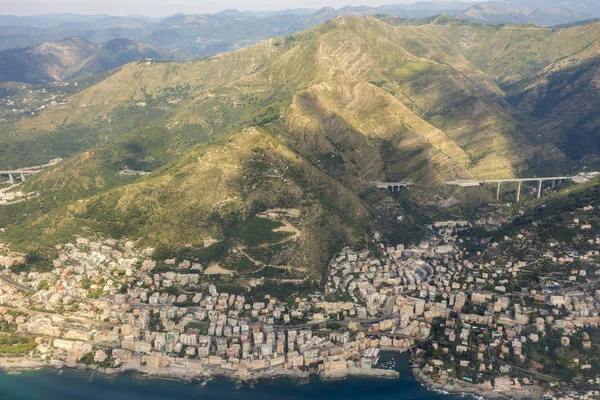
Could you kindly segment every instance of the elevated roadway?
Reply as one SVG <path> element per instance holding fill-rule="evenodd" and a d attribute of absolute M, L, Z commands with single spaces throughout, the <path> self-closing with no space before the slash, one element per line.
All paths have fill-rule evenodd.
<path fill-rule="evenodd" d="M 380 188 L 389 190 L 393 192 L 399 191 L 400 189 L 413 185 L 412 181 L 405 180 L 403 181 L 388 182 L 378 181 L 370 181 L 371 185 Z"/>
<path fill-rule="evenodd" d="M 63 160 L 60 158 L 50 160 L 47 164 L 10 170 L 0 170 L 0 175 L 7 175 L 10 184 L 14 184 L 15 177 L 19 177 L 22 183 L 25 181 L 25 175 L 33 175 L 41 172 L 47 168 L 51 167 Z"/>
<path fill-rule="evenodd" d="M 498 179 L 467 180 L 461 180 L 447 181 L 445 184 L 463 187 L 467 187 L 484 186 L 489 183 L 493 184 L 497 184 L 497 194 L 496 198 L 498 199 L 500 195 L 501 183 L 518 183 L 517 196 L 517 203 L 520 199 L 522 183 L 527 182 L 538 182 L 537 198 L 540 198 L 542 190 L 542 185 L 544 181 L 552 181 L 551 185 L 553 189 L 557 183 L 560 183 L 564 180 L 572 179 L 572 176 L 555 176 L 553 177 L 542 177 L 520 178 Z"/>

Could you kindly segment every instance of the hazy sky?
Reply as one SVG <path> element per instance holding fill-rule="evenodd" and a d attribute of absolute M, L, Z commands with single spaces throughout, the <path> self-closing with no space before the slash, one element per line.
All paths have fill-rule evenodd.
<path fill-rule="evenodd" d="M 220 0 L 216 1 L 198 0 L 67 0 L 0 0 L 0 14 L 25 15 L 33 15 L 49 13 L 70 13 L 93 14 L 128 15 L 135 14 L 146 15 L 154 17 L 171 15 L 178 12 L 191 13 L 210 13 L 230 8 L 234 8 L 242 10 L 279 10 L 289 8 L 319 8 L 325 6 L 329 6 L 337 8 L 347 5 L 365 5 L 376 6 L 385 4 L 404 3 L 413 3 L 415 0 L 389 0 L 385 1 L 375 0 Z"/>

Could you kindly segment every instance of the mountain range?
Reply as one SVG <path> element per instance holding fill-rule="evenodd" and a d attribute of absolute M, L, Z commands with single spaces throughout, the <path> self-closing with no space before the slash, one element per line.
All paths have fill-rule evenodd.
<path fill-rule="evenodd" d="M 272 12 L 259 12 L 228 10 L 213 14 L 178 14 L 164 18 L 151 18 L 139 16 L 126 16 L 58 14 L 25 17 L 0 15 L 0 50 L 33 46 L 48 42 L 55 42 L 74 37 L 93 43 L 105 43 L 113 39 L 129 39 L 169 53 L 169 57 L 180 60 L 188 60 L 222 52 L 231 51 L 271 38 L 291 34 L 320 24 L 337 16 L 372 16 L 380 14 L 392 15 L 401 18 L 427 18 L 442 14 L 467 21 L 491 24 L 534 24 L 542 26 L 561 25 L 600 17 L 600 6 L 594 0 L 579 0 L 575 2 L 565 2 L 561 0 L 516 2 L 509 0 L 474 3 L 456 1 L 436 1 L 389 5 L 376 7 L 360 6 L 348 6 L 337 9 L 326 7 L 319 9 L 295 9 Z"/>
<path fill-rule="evenodd" d="M 135 60 L 145 58 L 161 58 L 163 54 L 150 46 L 137 43 L 128 39 L 114 39 L 102 44 L 90 43 L 78 38 L 71 38 L 56 42 L 48 42 L 28 48 L 19 48 L 0 51 L 0 81 L 11 81 L 33 83 L 56 82 L 72 79 L 86 75 L 100 74 Z"/>
<path fill-rule="evenodd" d="M 591 16 L 581 11 L 570 9 L 546 8 L 507 8 L 495 7 L 485 4 L 479 4 L 457 13 L 454 18 L 475 22 L 490 24 L 502 24 L 506 23 L 515 24 L 533 24 L 543 26 L 550 26 L 585 20 Z"/>
<path fill-rule="evenodd" d="M 501 178 L 558 173 L 599 162 L 600 139 L 599 94 L 600 22 L 558 29 L 527 26 L 475 24 L 443 16 L 411 21 L 390 16 L 370 17 L 337 16 L 318 26 L 240 49 L 188 62 L 135 61 L 114 70 L 94 84 L 72 94 L 62 103 L 0 126 L 0 170 L 42 164 L 55 157 L 66 158 L 56 166 L 26 181 L 19 190 L 38 193 L 39 197 L 12 206 L 0 216 L 1 239 L 24 251 L 46 251 L 78 234 L 126 237 L 161 249 L 162 255 L 185 254 L 235 270 L 248 268 L 248 261 L 279 266 L 287 272 L 307 267 L 309 276 L 320 277 L 329 257 L 345 245 L 366 246 L 372 229 L 410 241 L 419 238 L 410 228 L 419 214 L 410 211 L 411 203 L 397 203 L 390 194 L 372 187 L 371 181 L 413 180 L 417 202 L 439 204 L 459 195 L 445 189 L 444 181 L 460 178 Z M 275 209 L 297 210 L 293 235 L 283 235 L 284 226 L 265 224 L 258 214 Z"/>

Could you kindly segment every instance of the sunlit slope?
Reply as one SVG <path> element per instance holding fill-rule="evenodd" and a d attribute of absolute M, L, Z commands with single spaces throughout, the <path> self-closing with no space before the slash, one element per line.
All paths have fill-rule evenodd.
<path fill-rule="evenodd" d="M 94 138 L 80 145 L 106 144 L 130 130 L 145 125 L 170 130 L 194 124 L 204 137 L 253 125 L 277 122 L 280 115 L 285 121 L 278 133 L 295 143 L 308 132 L 303 125 L 295 125 L 299 115 L 305 114 L 298 99 L 312 96 L 325 115 L 333 115 L 372 145 L 383 139 L 395 141 L 400 154 L 419 154 L 428 160 L 403 160 L 403 169 L 359 168 L 368 179 L 404 178 L 425 180 L 434 183 L 459 176 L 511 176 L 531 168 L 527 160 L 539 150 L 534 125 L 503 99 L 503 94 L 494 81 L 485 75 L 441 29 L 456 29 L 433 23 L 421 26 L 393 26 L 373 18 L 336 18 L 319 27 L 284 38 L 270 40 L 242 50 L 188 63 L 134 63 L 123 67 L 105 80 L 73 96 L 68 103 L 26 118 L 11 128 L 26 145 L 28 136 L 36 138 L 62 131 L 75 131 Z M 323 129 L 322 115 L 309 115 L 313 134 Z M 194 144 L 194 138 L 185 133 L 180 140 Z M 148 120 L 137 117 L 144 113 L 152 115 Z"/>
<path fill-rule="evenodd" d="M 473 65 L 485 72 L 490 78 L 505 86 L 520 82 L 533 76 L 551 64 L 567 58 L 587 58 L 591 56 L 597 56 L 599 51 L 600 23 L 597 22 L 568 28 L 555 30 L 532 26 L 507 25 L 503 26 L 457 26 L 453 24 L 430 26 L 431 31 L 449 38 Z"/>
<path fill-rule="evenodd" d="M 0 127 L 0 168 L 41 164 L 58 155 L 66 160 L 25 182 L 21 190 L 40 193 L 36 199 L 8 207 L 0 217 L 0 225 L 7 228 L 0 238 L 23 250 L 43 250 L 72 239 L 73 234 L 122 236 L 171 251 L 200 251 L 207 260 L 232 269 L 266 264 L 294 268 L 291 278 L 319 277 L 328 258 L 343 245 L 364 242 L 371 230 L 395 226 L 396 216 L 379 205 L 397 206 L 387 193 L 373 188 L 369 181 L 413 180 L 417 193 L 436 193 L 446 180 L 470 178 L 505 178 L 521 175 L 565 173 L 564 166 L 594 151 L 598 122 L 592 111 L 597 103 L 597 42 L 591 41 L 596 25 L 553 31 L 523 27 L 491 28 L 440 18 L 414 25 L 392 25 L 374 18 L 335 18 L 316 28 L 234 52 L 185 63 L 136 62 L 121 67 L 100 82 L 71 96 L 68 101 Z M 272 230 L 278 223 L 259 220 L 257 214 L 270 209 L 292 209 L 300 212 L 285 232 Z M 508 80 L 504 59 L 523 54 L 512 62 L 516 75 Z M 574 153 L 572 136 L 581 139 L 580 153 Z M 204 250 L 204 242 L 221 241 L 213 250 Z M 556 48 L 561 41 L 575 41 L 562 50 Z M 258 236 L 248 235 L 257 228 Z"/>
<path fill-rule="evenodd" d="M 11 232 L 14 244 L 22 248 L 39 248 L 40 243 L 47 245 L 58 243 L 74 234 L 88 235 L 95 233 L 116 237 L 125 236 L 153 246 L 164 247 L 172 251 L 184 249 L 198 249 L 201 253 L 205 240 L 219 240 L 219 253 L 212 255 L 211 261 L 220 262 L 224 267 L 235 269 L 241 253 L 233 249 L 269 250 L 272 244 L 276 255 L 267 254 L 261 260 L 279 265 L 304 268 L 308 275 L 319 278 L 330 254 L 346 243 L 364 242 L 372 225 L 373 210 L 349 190 L 311 165 L 280 143 L 254 129 L 248 129 L 233 136 L 191 149 L 177 161 L 158 170 L 150 177 L 112 189 L 33 218 L 24 229 Z M 247 231 L 245 226 L 256 213 L 277 208 L 296 209 L 300 216 L 290 222 L 298 231 L 297 235 L 279 246 L 260 237 L 269 233 L 258 230 Z M 238 255 L 233 260 L 228 258 L 229 253 Z M 42 240 L 32 241 L 41 232 Z M 257 241 L 254 247 L 247 245 L 249 241 Z M 86 179 L 91 186 L 98 183 Z"/>
<path fill-rule="evenodd" d="M 324 151 L 332 154 L 338 152 L 354 165 L 361 175 L 370 180 L 400 180 L 409 178 L 418 181 L 438 184 L 449 178 L 466 177 L 470 175 L 466 168 L 469 158 L 463 150 L 441 132 L 414 114 L 390 94 L 368 83 L 356 81 L 351 84 L 346 78 L 345 83 L 334 81 L 321 83 L 297 94 L 292 105 L 286 114 L 287 128 L 291 136 L 290 140 L 304 153 L 316 156 Z"/>
<path fill-rule="evenodd" d="M 540 28 L 520 29 L 516 27 L 496 28 L 485 28 L 473 30 L 463 37 L 461 44 L 469 58 L 503 87 L 507 94 L 507 100 L 532 119 L 545 141 L 553 143 L 571 158 L 587 163 L 597 163 L 600 146 L 600 121 L 599 117 L 600 99 L 600 23 L 592 23 L 565 29 L 553 30 Z"/>

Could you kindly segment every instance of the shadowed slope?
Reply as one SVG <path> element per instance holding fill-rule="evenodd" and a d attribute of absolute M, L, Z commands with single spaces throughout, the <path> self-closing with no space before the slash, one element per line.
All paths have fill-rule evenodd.
<path fill-rule="evenodd" d="M 136 62 L 121 67 L 104 80 L 71 96 L 65 103 L 0 128 L 0 165 L 18 165 L 40 158 L 45 162 L 59 151 L 62 157 L 73 156 L 23 185 L 26 190 L 41 193 L 37 199 L 16 206 L 0 220 L 8 228 L 6 235 L 18 246 L 47 246 L 68 240 L 74 233 L 119 235 L 172 249 L 200 249 L 205 240 L 217 238 L 225 244 L 212 259 L 232 268 L 240 267 L 241 253 L 232 251 L 245 246 L 256 214 L 271 208 L 295 208 L 303 215 L 294 225 L 301 234 L 251 257 L 262 262 L 301 267 L 303 263 L 320 272 L 328 256 L 340 246 L 364 240 L 369 230 L 379 228 L 398 215 L 378 213 L 380 203 L 395 206 L 386 193 L 372 188 L 370 180 L 414 180 L 416 189 L 433 192 L 446 180 L 471 177 L 504 178 L 522 174 L 540 174 L 562 168 L 568 160 L 557 146 L 564 150 L 565 135 L 558 127 L 565 115 L 553 110 L 572 110 L 595 93 L 589 86 L 597 77 L 593 56 L 573 70 L 559 49 L 531 52 L 558 39 L 580 37 L 568 51 L 591 55 L 597 50 L 589 40 L 595 28 L 569 28 L 570 32 L 508 28 L 488 28 L 440 18 L 418 26 L 393 26 L 375 18 L 343 18 L 331 20 L 319 27 L 237 51 L 189 63 Z M 513 62 L 518 75 L 507 80 L 507 67 L 500 59 L 522 53 L 523 57 Z M 564 81 L 580 83 L 567 92 L 554 70 L 566 74 Z M 506 42 L 503 49 L 487 54 L 479 39 L 491 46 Z M 151 173 L 138 176 L 119 174 L 126 169 Z M 582 110 L 580 123 L 590 115 Z M 278 236 L 269 230 L 263 237 Z M 15 155 L 14 148 L 27 156 Z"/>

